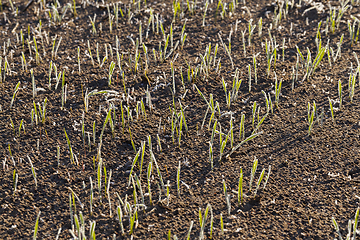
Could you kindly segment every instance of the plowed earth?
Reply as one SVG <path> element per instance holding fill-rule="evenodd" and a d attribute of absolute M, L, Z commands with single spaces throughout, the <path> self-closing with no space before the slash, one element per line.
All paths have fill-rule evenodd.
<path fill-rule="evenodd" d="M 275 21 L 282 3 L 259 0 L 239 2 L 231 15 L 228 10 L 232 1 L 224 0 L 225 14 L 223 18 L 217 1 L 210 0 L 204 21 L 205 1 L 198 1 L 193 14 L 189 11 L 185 1 L 180 1 L 181 9 L 174 20 L 172 1 L 141 1 L 140 6 L 129 1 L 117 3 L 125 15 L 122 19 L 119 9 L 118 25 L 115 19 L 110 33 L 108 6 L 111 18 L 115 15 L 114 3 L 76 1 L 76 17 L 73 11 L 73 1 L 59 1 L 57 8 L 62 19 L 54 22 L 54 2 L 35 1 L 26 8 L 27 2 L 22 0 L 11 2 L 19 12 L 12 11 L 10 2 L 3 1 L 0 20 L 1 72 L 0 97 L 0 234 L 0 239 L 28 239 L 33 237 L 37 217 L 40 210 L 37 239 L 68 239 L 79 235 L 73 217 L 83 214 L 86 239 L 90 239 L 90 222 L 96 221 L 95 234 L 97 239 L 165 239 L 171 230 L 171 236 L 186 239 L 192 222 L 190 240 L 200 237 L 199 208 L 203 214 L 208 204 L 213 208 L 213 239 L 331 239 L 338 237 L 331 219 L 336 218 L 343 236 L 347 233 L 347 221 L 354 218 L 360 197 L 359 134 L 360 123 L 359 72 L 355 78 L 354 97 L 350 99 L 349 76 L 357 71 L 358 65 L 354 52 L 359 55 L 359 40 L 352 45 L 347 22 L 360 17 L 359 1 L 352 1 L 334 32 L 328 27 L 329 7 L 340 9 L 339 1 L 295 1 L 277 25 Z M 306 68 L 300 57 L 296 77 L 297 45 L 306 60 L 308 47 L 314 62 L 318 47 L 315 41 L 320 20 L 321 45 L 334 50 L 329 59 L 326 53 L 313 75 L 305 80 Z M 266 103 L 262 90 L 272 99 L 273 109 L 255 132 L 260 134 L 229 155 L 230 150 L 242 141 L 239 129 L 242 113 L 245 117 L 245 139 L 253 133 L 253 107 L 256 100 L 255 127 L 267 112 Z M 228 108 L 226 98 L 232 88 L 236 68 L 242 81 L 237 97 Z M 273 56 L 269 77 L 265 43 L 270 41 L 269 31 L 278 54 Z M 145 150 L 141 169 L 141 154 L 132 171 L 132 177 L 138 176 L 144 197 L 143 203 L 140 188 L 129 177 L 135 156 L 143 145 Z M 202 71 L 202 56 L 211 42 L 211 59 L 208 74 Z M 165 62 L 160 60 L 159 41 L 163 50 L 172 23 L 174 41 L 169 40 Z M 94 90 L 113 90 L 117 94 L 98 94 L 89 97 L 88 110 L 85 114 L 84 96 Z M 138 210 L 133 233 L 129 234 L 129 207 Z M 244 198 L 242 204 L 238 203 L 238 186 L 241 168 L 243 172 Z M 62 79 L 55 76 L 55 64 L 58 73 L 65 73 L 66 100 L 62 108 Z M 210 165 L 209 146 L 215 120 L 217 124 L 213 141 L 214 167 Z M 197 89 L 210 101 L 210 94 L 218 105 L 212 118 L 210 109 Z M 154 33 L 151 23 L 149 29 L 150 8 L 163 24 L 165 37 L 154 18 Z M 309 136 L 308 107 L 313 111 L 313 101 L 316 105 L 313 127 Z M 153 204 L 149 201 L 147 171 L 150 161 L 153 168 L 150 179 Z M 283 82 L 277 108 L 275 104 L 275 80 Z M 183 47 L 177 45 L 185 20 L 187 37 Z M 250 193 L 250 177 L 254 159 L 259 161 Z M 210 239 L 210 212 L 205 225 L 204 239 Z M 107 85 L 111 60 L 115 63 L 111 86 Z M 124 230 L 122 234 L 116 207 L 122 208 Z M 179 140 L 181 105 L 187 122 L 182 124 L 180 145 Z M 263 169 L 265 174 L 256 197 L 254 190 Z M 163 191 L 152 152 L 169 195 Z M 255 26 L 250 47 L 248 42 L 250 21 Z M 342 107 L 339 106 L 338 80 L 342 81 Z M 220 142 L 229 136 L 220 162 Z M 231 206 L 229 213 L 223 187 L 225 181 Z M 46 97 L 46 112 L 43 123 L 39 113 Z M 188 82 L 188 67 L 199 73 Z M 91 177 L 93 184 L 93 213 L 90 212 Z M 219 37 L 228 48 L 230 38 L 232 63 Z M 136 51 L 137 38 L 147 47 L 148 61 L 141 43 Z M 328 96 L 334 104 L 334 122 L 331 115 Z M 171 124 L 174 114 L 179 117 L 174 132 Z M 140 53 L 139 67 L 135 70 L 135 52 Z M 180 193 L 177 189 L 177 172 L 180 163 Z M 341 54 L 334 60 L 342 34 Z M 41 61 L 36 61 L 34 37 Z M 33 72 L 36 91 L 34 95 L 30 68 Z M 38 122 L 31 113 L 36 103 Z M 68 205 L 73 190 L 76 196 L 73 204 Z M 71 143 L 73 159 L 65 135 L 65 130 Z M 258 34 L 260 16 L 262 20 L 262 35 Z M 18 81 L 19 87 L 11 107 L 11 102 Z M 271 171 L 265 188 L 263 188 L 270 165 Z M 249 65 L 251 69 L 251 91 L 249 91 Z M 30 159 L 36 174 L 36 184 L 32 173 Z M 142 99 L 146 114 L 138 107 Z M 96 34 L 89 18 L 95 19 Z M 231 118 L 233 122 L 233 144 L 231 140 Z M 104 124 L 109 110 L 112 119 Z M 214 62 L 214 51 L 217 43 L 219 48 Z M 88 50 L 88 40 L 93 58 L 93 65 Z M 22 52 L 26 60 L 26 70 L 22 63 Z M 253 56 L 256 56 L 256 83 Z M 78 46 L 80 51 L 80 73 L 78 62 Z M 225 94 L 222 79 L 228 85 Z M 57 53 L 52 52 L 54 39 Z M 102 173 L 99 181 L 98 175 L 99 165 Z M 116 51 L 121 59 L 120 70 Z M 20 30 L 25 38 L 23 47 Z M 151 137 L 151 152 L 147 136 Z M 356 32 L 360 26 L 358 21 L 355 25 Z M 96 55 L 97 43 L 100 62 Z M 142 27 L 140 40 L 139 33 L 140 22 Z M 49 76 L 50 61 L 53 70 Z M 133 202 L 136 191 L 137 205 Z M 102 145 L 99 138 L 103 130 Z M 223 217 L 223 234 L 220 222 Z M 245 41 L 245 56 L 242 33 Z"/>

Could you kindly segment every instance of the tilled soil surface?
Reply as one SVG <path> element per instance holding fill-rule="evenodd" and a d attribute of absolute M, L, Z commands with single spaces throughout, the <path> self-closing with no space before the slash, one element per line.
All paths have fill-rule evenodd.
<path fill-rule="evenodd" d="M 280 1 L 246 0 L 174 1 L 126 1 L 117 2 L 59 1 L 2 1 L 0 19 L 0 151 L 0 239 L 30 239 L 38 225 L 36 237 L 40 239 L 95 239 L 151 239 L 206 239 L 338 239 L 332 218 L 336 219 L 343 237 L 347 234 L 348 219 L 353 220 L 359 204 L 360 165 L 359 160 L 360 112 L 359 105 L 360 65 L 358 60 L 360 15 L 359 1 Z M 202 233 L 199 210 L 203 220 L 207 206 L 211 206 Z M 243 198 L 239 192 L 239 179 L 243 175 Z M 109 83 L 111 62 L 116 65 Z M 94 225 L 94 235 L 90 237 L 90 225 Z M 242 82 L 237 91 L 234 79 Z M 254 160 L 258 166 L 251 176 Z M 307 71 L 316 65 L 316 69 L 307 76 Z M 323 51 L 323 59 L 315 57 Z M 339 80 L 343 85 L 339 95 Z M 135 224 L 131 233 L 131 218 Z"/>

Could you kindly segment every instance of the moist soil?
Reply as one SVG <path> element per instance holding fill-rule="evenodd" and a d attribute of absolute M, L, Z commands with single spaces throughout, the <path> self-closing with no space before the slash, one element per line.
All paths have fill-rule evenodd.
<path fill-rule="evenodd" d="M 235 2 L 236 8 L 230 13 L 231 1 L 224 1 L 217 11 L 218 1 L 209 1 L 204 23 L 205 2 L 199 0 L 193 11 L 189 10 L 185 1 L 179 1 L 181 9 L 174 20 L 173 2 L 166 1 L 141 1 L 140 6 L 132 1 L 119 2 L 119 16 L 116 24 L 114 2 L 76 2 L 76 16 L 73 7 L 74 2 L 58 1 L 56 8 L 53 2 L 20 0 L 11 2 L 3 1 L 0 20 L 1 37 L 0 144 L 1 169 L 0 174 L 0 239 L 28 239 L 33 237 L 37 216 L 41 210 L 37 233 L 38 239 L 66 239 L 79 237 L 73 217 L 83 215 L 86 238 L 90 239 L 90 223 L 94 221 L 96 239 L 167 239 L 170 231 L 171 238 L 187 239 L 191 223 L 190 240 L 200 237 L 199 208 L 204 215 L 207 204 L 211 205 L 213 217 L 212 237 L 210 233 L 210 211 L 205 224 L 204 239 L 333 239 L 338 236 L 332 222 L 332 216 L 337 220 L 341 232 L 345 237 L 348 219 L 354 219 L 360 196 L 359 136 L 360 120 L 359 80 L 355 77 L 354 98 L 350 99 L 349 76 L 355 74 L 358 64 L 354 52 L 359 55 L 359 41 L 352 44 L 347 22 L 360 17 L 360 7 L 353 0 L 333 33 L 328 27 L 329 7 L 340 9 L 339 1 L 295 1 L 276 23 L 281 3 L 260 0 Z M 326 54 L 312 76 L 304 79 L 306 68 L 300 56 L 297 69 L 297 45 L 306 62 L 308 48 L 314 62 L 318 47 L 315 41 L 320 20 L 322 47 L 332 48 L 335 53 Z M 236 68 L 242 83 L 229 108 L 226 99 L 232 90 Z M 271 46 L 270 37 L 277 50 L 277 55 L 273 56 L 269 76 L 265 43 Z M 89 97 L 88 109 L 85 113 L 85 95 L 94 90 L 113 90 L 112 94 L 101 93 Z M 138 210 L 133 233 L 129 234 L 131 213 L 126 205 Z M 160 58 L 159 41 L 163 51 L 172 23 L 173 37 L 169 39 L 165 60 Z M 243 174 L 243 202 L 238 202 L 238 184 L 241 170 Z M 209 43 L 211 47 L 210 67 L 201 67 Z M 231 149 L 253 133 L 258 133 L 255 138 L 243 144 L 230 155 Z M 152 204 L 149 200 L 147 170 L 150 162 L 152 166 L 150 179 Z M 310 134 L 308 116 L 312 114 L 314 101 L 317 108 Z M 122 207 L 124 235 L 119 222 L 116 206 Z M 250 192 L 250 177 L 255 158 L 258 163 Z M 273 109 L 268 112 L 263 91 L 271 98 Z M 282 82 L 277 107 L 275 81 Z M 116 65 L 109 85 L 109 67 L 112 60 Z M 263 168 L 265 173 L 258 192 L 254 192 Z M 245 115 L 244 132 L 239 135 L 241 115 Z M 220 142 L 227 138 L 224 153 L 220 158 Z M 249 23 L 256 26 L 249 45 Z M 186 39 L 182 48 L 181 32 L 185 22 Z M 214 115 L 208 105 L 212 93 L 215 107 Z M 209 158 L 209 141 L 213 150 L 213 169 Z M 219 37 L 228 48 L 231 39 L 231 60 Z M 154 32 L 149 22 L 150 12 L 154 13 Z M 342 83 L 341 109 L 338 91 L 339 79 Z M 342 34 L 341 54 L 334 60 Z M 91 179 L 93 187 L 92 214 L 90 209 Z M 181 168 L 178 192 L 176 175 L 180 164 Z M 135 69 L 136 53 L 140 53 L 139 68 Z M 138 176 L 141 187 L 128 178 Z M 329 97 L 333 103 L 334 120 L 329 107 Z M 265 119 L 258 129 L 253 130 L 266 113 Z M 160 27 L 157 33 L 157 22 L 162 22 L 165 36 Z M 141 154 L 131 171 L 137 151 Z M 259 18 L 262 18 L 262 36 L 259 32 Z M 252 56 L 256 56 L 256 80 Z M 35 38 L 40 60 L 36 61 Z M 45 118 L 41 113 L 47 98 Z M 219 48 L 214 62 L 214 51 L 217 43 Z M 89 18 L 95 20 L 96 34 Z M 225 182 L 230 209 L 224 193 Z M 66 99 L 62 105 L 62 97 L 66 87 Z M 211 141 L 214 123 L 217 131 Z M 164 190 L 155 164 L 161 173 Z M 11 104 L 17 82 L 19 87 Z M 36 184 L 32 171 L 31 162 L 36 174 Z M 109 11 L 113 24 L 110 32 Z M 34 92 L 31 68 L 36 86 Z M 142 43 L 148 48 L 146 57 Z M 78 47 L 80 55 L 80 72 L 78 61 Z M 120 59 L 121 70 L 116 55 L 117 51 Z M 109 110 L 111 119 L 105 122 Z M 65 134 L 71 143 L 71 153 Z M 254 101 L 257 109 L 253 118 Z M 23 53 L 26 61 L 26 68 L 22 59 Z M 251 84 L 249 77 L 249 65 L 251 69 Z M 50 61 L 53 68 L 49 76 Z M 224 6 L 226 14 L 220 15 Z M 264 186 L 271 165 L 271 172 Z M 89 45 L 94 64 L 89 54 Z M 225 94 L 223 80 L 227 87 Z"/>

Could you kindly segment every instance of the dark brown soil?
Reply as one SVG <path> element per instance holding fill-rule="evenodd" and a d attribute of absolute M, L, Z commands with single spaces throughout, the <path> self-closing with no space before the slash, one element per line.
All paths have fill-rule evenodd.
<path fill-rule="evenodd" d="M 192 221 L 191 240 L 200 237 L 199 208 L 203 213 L 209 203 L 213 212 L 213 239 L 338 239 L 331 217 L 337 219 L 342 235 L 346 237 L 347 221 L 353 218 L 359 205 L 360 151 L 359 66 L 354 53 L 360 56 L 359 41 L 352 45 L 347 22 L 353 23 L 355 18 L 360 19 L 359 1 L 352 0 L 334 33 L 326 30 L 330 5 L 339 10 L 342 1 L 295 1 L 295 6 L 289 5 L 288 14 L 283 13 L 280 23 L 274 22 L 282 2 L 229 0 L 221 1 L 226 5 L 225 16 L 221 17 L 221 5 L 217 12 L 218 1 L 210 0 L 203 27 L 205 1 L 198 1 L 193 14 L 189 11 L 185 1 L 179 1 L 181 8 L 174 22 L 173 1 L 140 1 L 140 9 L 131 1 L 118 2 L 123 14 L 110 32 L 108 6 L 111 16 L 115 16 L 114 3 L 76 1 L 76 17 L 73 11 L 73 1 L 59 1 L 57 7 L 61 20 L 54 21 L 54 2 L 34 1 L 26 8 L 28 2 L 19 0 L 11 2 L 3 1 L 0 16 L 1 83 L 0 88 L 0 158 L 2 162 L 0 173 L 0 239 L 29 239 L 33 236 L 37 217 L 40 210 L 37 239 L 72 239 L 71 230 L 79 237 L 73 217 L 83 215 L 86 239 L 90 239 L 90 222 L 96 221 L 95 234 L 97 239 L 167 239 L 170 231 L 171 238 L 186 239 Z M 329 64 L 327 52 L 312 76 L 304 80 L 307 71 L 300 58 L 298 76 L 293 82 L 293 71 L 297 62 L 297 45 L 306 60 L 308 47 L 313 62 L 317 53 L 316 37 L 319 21 L 323 48 L 328 42 L 335 55 L 342 35 L 341 55 Z M 245 138 L 254 133 L 252 111 L 255 100 L 260 110 L 255 116 L 255 126 L 267 112 L 265 99 L 262 90 L 271 96 L 273 107 L 256 133 L 260 135 L 244 144 L 229 156 L 228 154 L 241 140 L 239 133 L 241 115 L 245 114 Z M 237 98 L 228 109 L 222 79 L 227 83 L 227 92 L 231 91 L 236 68 L 242 81 Z M 269 77 L 265 43 L 270 41 L 269 29 L 277 47 L 276 67 L 273 59 Z M 66 102 L 62 108 L 62 78 L 57 87 L 54 67 L 51 73 L 51 84 L 49 88 L 49 65 L 57 66 L 57 73 L 65 72 Z M 200 70 L 206 50 L 211 42 L 211 59 L 218 43 L 216 62 L 211 62 L 208 74 Z M 150 10 L 157 14 L 164 27 L 165 37 L 160 30 L 153 32 L 151 23 L 147 34 Z M 231 115 L 233 120 L 234 143 L 232 147 L 229 138 L 220 162 L 220 134 L 225 139 L 230 129 Z M 163 63 L 159 56 L 159 41 L 163 50 L 172 23 L 173 29 L 173 43 L 169 42 L 166 54 L 173 51 Z M 133 161 L 138 150 L 140 155 L 131 175 L 138 176 L 144 197 L 144 208 L 139 187 L 128 181 Z M 142 41 L 147 48 L 148 62 L 141 43 L 137 52 L 141 55 L 137 72 L 135 68 L 136 42 L 139 38 L 139 23 L 142 27 Z M 117 91 L 117 95 L 99 94 L 89 97 L 88 112 L 84 112 L 85 95 L 96 89 Z M 138 209 L 134 232 L 130 235 L 129 216 L 126 203 L 133 209 Z M 215 120 L 218 124 L 213 142 L 214 166 L 212 170 L 209 158 L 209 145 Z M 317 107 L 312 130 L 308 133 L 308 103 Z M 241 168 L 244 176 L 244 201 L 239 204 L 237 192 Z M 207 103 L 200 95 L 197 87 L 208 101 L 213 94 L 214 103 L 219 104 L 212 119 Z M 275 106 L 275 79 L 283 82 L 278 107 Z M 148 200 L 147 170 L 152 161 L 151 191 L 153 203 Z M 353 101 L 349 96 L 349 77 L 351 72 L 356 75 Z M 169 197 L 162 189 L 155 162 L 151 157 L 152 151 L 165 185 L 169 187 Z M 249 193 L 251 169 L 255 158 L 259 161 L 252 187 Z M 187 38 L 184 45 L 172 50 L 180 40 L 185 18 Z M 263 168 L 266 174 L 256 197 L 254 191 Z M 116 207 L 122 207 L 124 235 L 122 234 Z M 184 112 L 188 132 L 182 119 L 181 143 L 179 144 L 181 106 Z M 116 64 L 110 87 L 108 83 L 110 61 Z M 210 212 L 205 227 L 204 239 L 210 239 Z M 220 40 L 228 47 L 231 31 L 231 55 L 234 67 Z M 90 177 L 93 183 L 93 213 L 90 212 Z M 194 71 L 198 67 L 197 77 L 188 81 L 188 66 Z M 225 181 L 231 205 L 229 214 L 223 187 Z M 256 26 L 249 46 L 249 24 L 251 20 Z M 341 109 L 339 105 L 338 83 L 339 79 L 343 85 Z M 46 113 L 43 123 L 39 112 L 47 98 Z M 144 102 L 146 117 L 139 106 L 138 118 L 135 110 L 140 100 Z M 173 111 L 179 117 L 172 138 Z M 99 164 L 102 170 L 100 196 L 97 173 Z M 34 98 L 30 69 L 32 69 L 37 90 Z M 120 70 L 116 56 L 117 37 L 122 70 Z M 31 114 L 36 104 L 39 119 L 37 124 Z M 181 165 L 179 196 L 177 190 L 177 171 Z M 253 57 L 256 53 L 257 82 L 255 83 Z M 65 131 L 70 141 L 75 159 L 71 158 Z M 142 143 L 145 147 L 142 171 L 140 167 Z M 62 37 L 56 56 L 51 53 L 56 35 L 55 50 Z M 40 55 L 40 63 L 36 61 L 34 38 Z M 328 97 L 333 101 L 334 121 L 332 119 Z M 263 21 L 262 32 L 260 37 L 258 23 L 261 16 Z M 243 48 L 242 31 L 245 31 L 246 57 Z M 249 92 L 249 64 L 251 68 L 252 86 Z M 109 108 L 112 117 L 103 128 Z M 68 204 L 73 191 L 76 195 L 74 204 Z M 91 20 L 95 16 L 96 34 L 92 30 Z M 11 105 L 15 87 L 19 81 L 20 86 Z M 265 189 L 264 184 L 270 165 L 271 172 Z M 88 53 L 88 40 L 90 44 L 94 65 Z M 236 9 L 230 14 L 229 7 L 234 1 Z M 81 71 L 78 64 L 78 46 L 80 50 Z M 29 158 L 36 173 L 36 186 Z M 26 60 L 26 70 L 22 64 L 22 52 Z M 96 44 L 99 44 L 99 63 L 96 54 Z M 18 179 L 14 193 L 14 178 L 17 174 Z M 222 216 L 224 227 L 222 234 L 220 220 Z M 360 25 L 359 21 L 354 25 L 357 32 Z M 150 92 L 152 105 L 146 99 Z M 104 190 L 110 178 L 110 189 Z M 152 149 L 147 141 L 151 135 Z M 106 55 L 105 44 L 108 58 L 100 65 Z M 217 71 L 219 58 L 222 67 Z M 9 63 L 5 71 L 5 57 Z M 64 15 L 65 4 L 70 4 Z M 20 30 L 25 40 L 23 47 Z M 132 120 L 126 109 L 131 109 Z M 60 148 L 59 163 L 56 155 Z M 99 138 L 103 130 L 102 145 Z M 95 139 L 92 133 L 95 122 Z M 157 52 L 155 62 L 153 48 Z M 17 13 L 10 8 L 12 3 Z M 283 38 L 285 47 L 283 56 Z"/>

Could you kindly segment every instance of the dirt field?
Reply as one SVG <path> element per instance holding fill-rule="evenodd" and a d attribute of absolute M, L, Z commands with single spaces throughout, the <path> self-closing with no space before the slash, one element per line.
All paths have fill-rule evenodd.
<path fill-rule="evenodd" d="M 336 220 L 344 239 L 350 219 L 352 238 L 357 225 L 356 212 L 359 206 L 360 161 L 359 157 L 360 115 L 359 102 L 360 71 L 359 54 L 360 0 L 326 1 L 204 0 L 92 2 L 87 1 L 3 0 L 0 7 L 0 160 L 0 239 L 9 239 L 153 239 L 333 239 L 339 236 L 332 219 Z"/>

